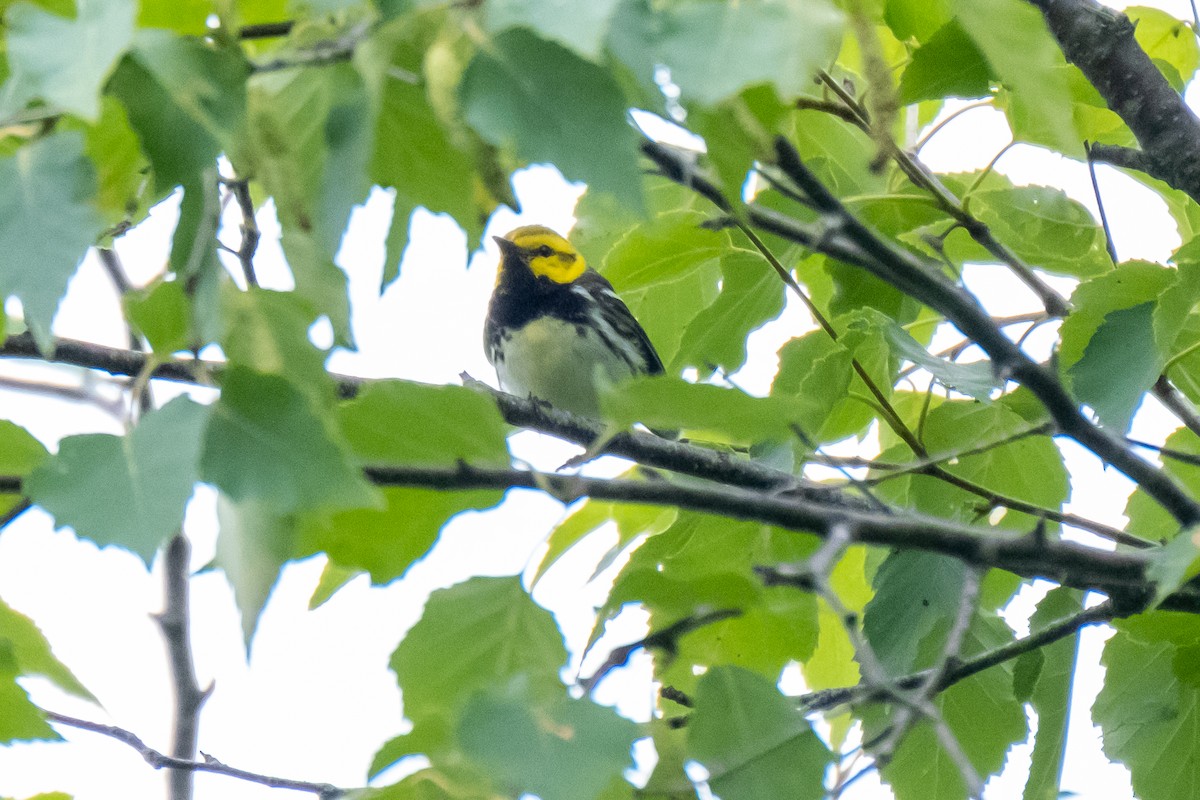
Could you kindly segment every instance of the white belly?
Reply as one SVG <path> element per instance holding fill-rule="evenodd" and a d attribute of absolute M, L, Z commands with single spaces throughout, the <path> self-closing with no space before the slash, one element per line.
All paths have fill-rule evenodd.
<path fill-rule="evenodd" d="M 499 381 L 504 390 L 514 395 L 538 397 L 561 409 L 591 417 L 599 417 L 599 410 L 596 386 L 598 381 L 616 383 L 633 375 L 633 368 L 622 359 L 614 358 L 597 335 L 589 329 L 582 337 L 577 333 L 575 325 L 549 317 L 541 317 L 512 333 L 503 346 L 504 358 L 496 364 Z"/>

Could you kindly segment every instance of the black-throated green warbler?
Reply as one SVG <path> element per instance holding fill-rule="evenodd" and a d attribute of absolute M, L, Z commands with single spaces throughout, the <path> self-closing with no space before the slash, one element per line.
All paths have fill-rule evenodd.
<path fill-rule="evenodd" d="M 504 237 L 494 237 L 501 250 L 500 266 L 485 325 L 485 352 L 496 370 L 502 388 L 513 395 L 536 397 L 562 409 L 592 417 L 599 416 L 597 382 L 614 383 L 634 375 L 663 373 L 663 365 L 647 334 L 604 277 L 588 267 L 582 255 L 566 239 L 547 227 L 534 225 L 517 228 Z"/>

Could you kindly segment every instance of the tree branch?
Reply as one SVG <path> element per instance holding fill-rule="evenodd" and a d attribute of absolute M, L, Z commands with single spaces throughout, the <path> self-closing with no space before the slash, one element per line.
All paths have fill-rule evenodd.
<path fill-rule="evenodd" d="M 745 520 L 750 520 L 824 537 L 838 526 L 849 526 L 855 543 L 938 552 L 974 565 L 1007 570 L 1028 578 L 1045 578 L 1079 589 L 1101 591 L 1116 599 L 1122 609 L 1142 609 L 1153 596 L 1153 582 L 1146 576 L 1153 552 L 1105 551 L 1023 532 L 960 524 L 911 512 L 901 515 L 833 506 L 794 496 L 716 485 L 697 486 L 658 481 L 603 479 L 502 468 L 482 468 L 461 464 L 455 467 L 378 465 L 365 467 L 365 475 L 378 485 L 419 487 L 442 490 L 527 488 L 543 491 L 567 503 L 583 497 L 653 505 L 673 506 Z M 1186 585 L 1168 598 L 1163 608 L 1200 613 L 1200 588 Z"/>
<path fill-rule="evenodd" d="M 203 761 L 194 761 L 166 755 L 146 745 L 138 736 L 124 729 L 71 717 L 51 711 L 42 710 L 47 720 L 71 727 L 100 734 L 124 743 L 134 749 L 155 769 L 166 768 L 190 774 L 197 772 L 215 773 L 274 788 L 288 789 L 316 794 L 320 800 L 331 800 L 345 794 L 344 790 L 329 784 L 308 782 L 264 775 L 226 765 L 209 756 L 205 756 Z"/>
<path fill-rule="evenodd" d="M 1107 103 L 1132 131 L 1141 146 L 1140 156 L 1100 147 L 1095 148 L 1097 158 L 1103 160 L 1126 159 L 1126 165 L 1156 177 L 1200 202 L 1200 159 L 1195 158 L 1200 149 L 1200 122 L 1188 107 L 1180 94 L 1174 90 L 1135 39 L 1134 26 L 1124 14 L 1103 6 L 1093 0 L 1027 0 L 1041 11 L 1051 32 L 1068 60 L 1079 68 Z"/>
<path fill-rule="evenodd" d="M 224 180 L 226 186 L 237 201 L 242 218 L 240 226 L 241 240 L 239 247 L 234 253 L 238 258 L 247 286 L 256 288 L 259 284 L 254 265 L 254 259 L 261 236 L 257 223 L 255 211 L 250 192 L 249 181 L 245 179 Z"/>
<path fill-rule="evenodd" d="M 1137 483 L 1184 526 L 1200 522 L 1200 505 L 1169 476 L 1134 453 L 1122 440 L 1088 420 L 1052 372 L 1026 355 L 996 324 L 969 292 L 945 278 L 935 266 L 879 237 L 852 215 L 803 163 L 795 149 L 783 137 L 775 140 L 780 167 L 826 218 L 820 229 L 765 208 L 752 208 L 752 217 L 759 225 L 789 239 L 860 267 L 942 314 L 989 355 L 999 376 L 1021 382 L 1040 400 L 1059 429 Z"/>
<path fill-rule="evenodd" d="M 171 539 L 167 547 L 164 560 L 165 610 L 156 617 L 167 647 L 175 696 L 175 715 L 172 754 L 175 759 L 192 760 L 197 752 L 199 712 L 211 692 L 211 686 L 201 691 L 196 676 L 190 638 L 190 543 L 181 531 Z M 172 769 L 169 780 L 171 800 L 190 800 L 193 793 L 193 776 L 190 770 Z"/>
<path fill-rule="evenodd" d="M 937 684 L 939 691 L 978 673 L 1074 634 L 1085 626 L 1108 622 L 1118 615 L 1111 601 L 1106 601 L 1091 608 L 1056 622 L 1038 632 L 967 660 L 951 664 Z M 841 705 L 882 699 L 870 686 L 860 686 L 821 690 L 797 697 L 799 706 L 807 712 L 826 711 Z M 932 670 L 925 670 L 897 679 L 896 683 L 903 688 L 916 688 L 926 681 Z"/>
<path fill-rule="evenodd" d="M 1066 300 L 1042 280 L 1027 263 L 1008 247 L 995 238 L 988 226 L 969 212 L 963 204 L 920 159 L 891 142 L 890 155 L 904 174 L 917 186 L 930 194 L 936 205 L 964 229 L 973 239 L 1013 272 L 1039 299 L 1048 314 L 1059 317 L 1065 316 L 1071 308 Z M 869 134 L 872 129 L 870 116 L 858 101 L 828 73 L 821 72 L 819 78 L 839 99 L 849 111 L 860 116 L 860 127 Z"/>
<path fill-rule="evenodd" d="M 846 497 L 840 489 L 804 481 L 787 472 L 734 456 L 729 453 L 664 439 L 652 434 L 635 431 L 622 432 L 605 440 L 608 433 L 602 424 L 554 408 L 546 404 L 497 391 L 464 374 L 463 379 L 468 388 L 490 394 L 507 423 L 540 431 L 586 447 L 605 439 L 603 453 L 628 458 L 642 464 L 735 486 L 797 493 L 813 500 L 833 504 L 862 505 L 856 498 Z M 97 370 L 113 375 L 137 376 L 145 369 L 146 356 L 142 353 L 75 340 L 57 339 L 53 352 L 44 358 L 27 332 L 7 339 L 0 346 L 0 357 L 29 358 Z M 219 377 L 224 365 L 219 362 L 181 359 L 158 364 L 151 374 L 151 378 L 211 387 Z M 330 375 L 337 382 L 339 395 L 344 398 L 354 397 L 369 381 L 352 376 Z"/>

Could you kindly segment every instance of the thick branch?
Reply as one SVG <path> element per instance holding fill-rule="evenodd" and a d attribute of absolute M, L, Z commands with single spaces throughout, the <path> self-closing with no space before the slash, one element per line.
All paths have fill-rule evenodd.
<path fill-rule="evenodd" d="M 944 554 L 977 566 L 1004 569 L 1027 578 L 1046 578 L 1074 588 L 1105 592 L 1120 602 L 1122 608 L 1142 608 L 1153 595 L 1153 584 L 1145 574 L 1153 552 L 1104 551 L 1024 532 L 960 524 L 911 512 L 901 515 L 827 504 L 788 492 L 759 491 L 720 485 L 687 485 L 668 482 L 593 478 L 516 469 L 473 467 L 462 463 L 456 467 L 378 465 L 365 468 L 365 476 L 377 485 L 416 487 L 444 490 L 527 488 L 546 492 L 566 503 L 586 496 L 603 500 L 679 507 L 824 536 L 838 526 L 849 526 L 855 543 L 929 551 Z M 1167 598 L 1162 608 L 1200 613 L 1200 587 L 1185 586 Z M 20 479 L 0 475 L 0 491 L 20 493 Z"/>
<path fill-rule="evenodd" d="M 1051 32 L 1068 60 L 1076 65 L 1134 134 L 1148 163 L 1145 171 L 1200 202 L 1200 159 L 1195 158 L 1200 149 L 1200 122 L 1135 40 L 1133 23 L 1123 14 L 1107 8 L 1092 0 L 1028 0 L 1041 11 Z"/>
<path fill-rule="evenodd" d="M 115 739 L 133 748 L 155 769 L 167 768 L 187 773 L 204 772 L 219 774 L 270 787 L 288 789 L 316 794 L 322 800 L 331 800 L 344 794 L 343 790 L 329 784 L 308 782 L 264 775 L 228 766 L 207 755 L 204 761 L 194 761 L 166 755 L 146 745 L 138 736 L 124 729 L 75 718 L 49 711 L 42 711 L 47 720 L 71 727 L 96 733 Z"/>
<path fill-rule="evenodd" d="M 800 480 L 789 473 L 719 451 L 668 440 L 646 433 L 631 431 L 612 436 L 605 443 L 602 453 L 628 458 L 642 464 L 736 486 L 799 493 L 822 502 L 855 504 L 854 498 L 845 498 L 839 490 Z M 602 425 L 540 403 L 493 390 L 478 381 L 465 379 L 471 389 L 489 392 L 508 424 L 534 429 L 587 447 L 603 439 L 607 432 Z M 113 375 L 138 376 L 147 362 L 144 354 L 75 340 L 56 340 L 54 351 L 44 360 L 107 372 Z M 224 365 L 216 362 L 178 360 L 158 365 L 151 374 L 152 378 L 201 385 L 213 385 Z M 10 336 L 0 347 L 0 357 L 16 357 L 43 360 L 30 335 Z M 355 396 L 366 382 L 361 378 L 334 374 L 340 396 L 347 398 Z"/>
<path fill-rule="evenodd" d="M 190 638 L 190 543 L 182 533 L 177 533 L 168 544 L 164 560 L 165 608 L 157 617 L 167 648 L 175 696 L 175 713 L 172 754 L 175 759 L 192 760 L 197 752 L 199 713 L 209 694 L 209 690 L 201 690 L 196 678 Z M 190 800 L 193 793 L 193 771 L 173 768 L 169 779 L 171 800 Z"/>
<path fill-rule="evenodd" d="M 936 266 L 882 239 L 854 217 L 802 162 L 797 152 L 784 138 L 776 139 L 779 166 L 827 219 L 820 229 L 765 208 L 752 209 L 755 223 L 780 235 L 861 267 L 942 314 L 989 355 L 999 376 L 1021 382 L 1042 402 L 1061 433 L 1069 436 L 1133 480 L 1185 526 L 1200 522 L 1200 505 L 1171 478 L 1134 453 L 1122 440 L 1092 423 L 1050 370 L 1030 358 L 999 328 L 971 293 L 944 277 Z"/>
<path fill-rule="evenodd" d="M 663 481 L 612 480 L 511 469 L 459 467 L 372 466 L 365 469 L 367 477 L 378 484 L 429 488 L 441 490 L 526 488 L 545 491 L 567 503 L 583 497 L 634 503 L 680 507 L 825 536 L 839 526 L 848 527 L 856 543 L 938 552 L 977 566 L 1004 569 L 1029 578 L 1046 578 L 1075 588 L 1105 592 L 1116 599 L 1122 608 L 1143 608 L 1151 597 L 1153 585 L 1145 573 L 1152 557 L 1146 553 L 1100 551 L 1067 541 L 1047 539 L 1035 534 L 971 526 L 909 512 L 899 515 L 831 506 L 792 496 L 723 486 L 682 485 Z M 1200 613 L 1200 589 L 1184 587 L 1167 599 L 1163 608 Z"/>

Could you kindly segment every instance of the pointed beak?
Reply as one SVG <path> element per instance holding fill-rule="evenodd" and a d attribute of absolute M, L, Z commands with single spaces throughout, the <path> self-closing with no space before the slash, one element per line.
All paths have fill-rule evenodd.
<path fill-rule="evenodd" d="M 493 236 L 492 238 L 498 245 L 502 255 L 509 255 L 519 251 L 519 249 L 512 241 L 500 236 Z"/>

